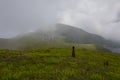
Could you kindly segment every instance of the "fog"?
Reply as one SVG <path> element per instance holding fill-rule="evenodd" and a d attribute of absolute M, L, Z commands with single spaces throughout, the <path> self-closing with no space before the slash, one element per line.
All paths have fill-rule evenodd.
<path fill-rule="evenodd" d="M 0 37 L 3 38 L 7 38 L 14 37 L 17 35 L 29 32 L 32 32 L 38 29 L 45 28 L 45 27 L 50 28 L 48 27 L 52 26 L 57 23 L 62 23 L 72 25 L 83 29 L 89 32 L 97 34 L 102 36 L 108 39 L 116 40 L 119 41 L 120 39 L 120 15 L 120 0 L 0 0 Z"/>

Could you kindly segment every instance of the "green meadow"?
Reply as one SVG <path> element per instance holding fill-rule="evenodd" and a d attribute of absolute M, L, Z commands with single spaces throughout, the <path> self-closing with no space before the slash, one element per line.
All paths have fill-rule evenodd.
<path fill-rule="evenodd" d="M 71 48 L 44 48 L 36 49 L 18 50 L 13 50 L 1 49 L 0 52 L 0 80 L 120 80 L 120 55 L 118 54 L 113 53 L 105 51 L 96 50 L 90 49 L 91 50 L 85 49 L 81 49 L 76 47 L 76 56 L 75 58 L 71 57 Z M 89 45 L 88 45 L 89 47 L 91 46 Z"/>

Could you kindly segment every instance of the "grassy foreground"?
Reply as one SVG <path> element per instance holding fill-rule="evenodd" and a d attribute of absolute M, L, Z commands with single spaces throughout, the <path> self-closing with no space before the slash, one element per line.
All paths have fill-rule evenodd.
<path fill-rule="evenodd" d="M 0 80 L 120 80 L 120 56 L 119 54 L 115 54 L 108 52 L 104 52 L 92 50 L 87 50 L 77 49 L 76 52 L 76 58 L 72 58 L 71 55 L 71 49 L 69 48 L 61 49 L 63 48 L 45 48 L 43 49 L 36 49 L 20 51 L 14 50 L 0 50 Z"/>

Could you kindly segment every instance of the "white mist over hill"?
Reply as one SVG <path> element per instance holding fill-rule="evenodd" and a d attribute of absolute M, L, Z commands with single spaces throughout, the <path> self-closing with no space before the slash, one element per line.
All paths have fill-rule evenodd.
<path fill-rule="evenodd" d="M 62 23 L 75 26 L 83 29 L 87 31 L 92 33 L 101 35 L 106 38 L 108 39 L 117 40 L 117 41 L 120 40 L 119 36 L 120 32 L 120 0 L 0 0 L 0 37 L 4 37 L 8 38 L 9 37 L 13 37 L 17 35 L 29 32 L 32 32 L 46 27 L 52 26 L 57 23 Z"/>

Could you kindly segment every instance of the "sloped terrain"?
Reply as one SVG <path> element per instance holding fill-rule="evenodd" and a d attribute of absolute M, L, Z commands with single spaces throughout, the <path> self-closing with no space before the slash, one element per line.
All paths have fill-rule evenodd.
<path fill-rule="evenodd" d="M 111 41 L 107 40 L 100 36 L 93 34 L 87 32 L 83 30 L 82 29 L 67 25 L 63 24 L 56 24 L 52 30 L 52 28 L 48 30 L 38 30 L 34 32 L 28 33 L 18 36 L 14 38 L 8 39 L 0 39 L 0 48 L 5 49 L 19 49 L 36 48 L 40 48 L 44 46 L 46 46 L 47 47 L 50 43 L 52 48 L 53 46 L 51 45 L 57 44 L 55 45 L 60 44 L 61 48 L 62 47 L 66 46 L 63 44 L 87 44 L 100 45 L 102 47 L 103 45 L 110 46 L 119 46 L 119 45 Z"/>

